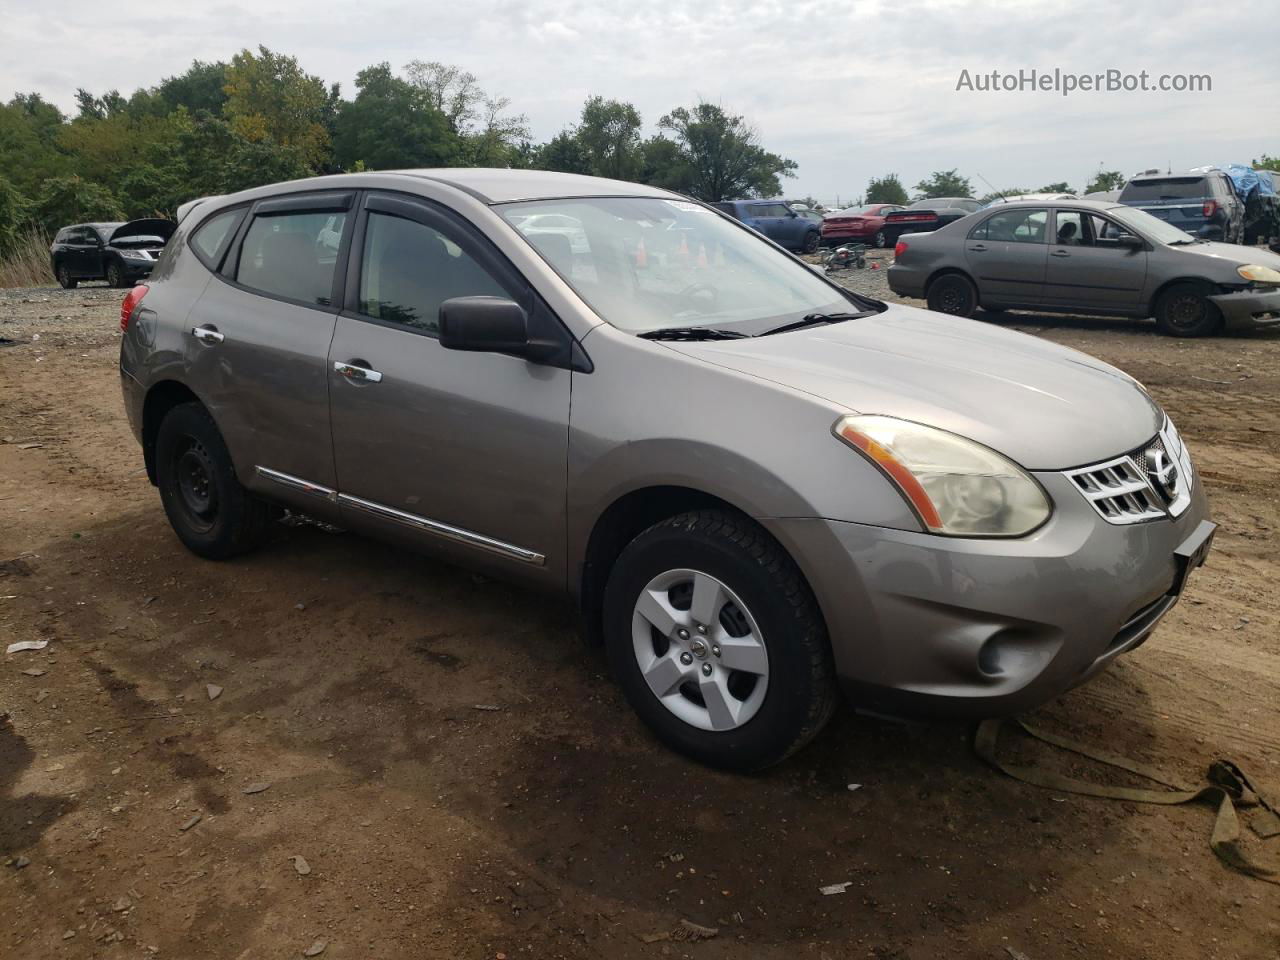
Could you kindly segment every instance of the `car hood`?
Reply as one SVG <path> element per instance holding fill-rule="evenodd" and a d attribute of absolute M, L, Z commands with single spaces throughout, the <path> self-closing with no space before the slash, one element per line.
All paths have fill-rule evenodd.
<path fill-rule="evenodd" d="M 946 429 L 990 446 L 1030 470 L 1056 470 L 1098 462 L 1133 450 L 1153 438 L 1163 423 L 1163 413 L 1132 378 L 1095 358 L 1036 337 L 910 307 L 890 306 L 885 312 L 866 318 L 751 339 L 666 344 L 684 354 L 808 393 L 860 413 L 889 415 Z"/>
<path fill-rule="evenodd" d="M 1263 247 L 1213 242 L 1167 246 L 1168 249 L 1184 254 L 1207 258 L 1216 262 L 1233 275 L 1237 266 L 1255 264 L 1280 270 L 1280 256 Z"/>
<path fill-rule="evenodd" d="M 157 218 L 143 218 L 128 222 L 115 229 L 108 239 L 108 243 L 112 244 L 140 236 L 157 236 L 166 242 L 176 229 L 176 223 L 169 220 Z"/>

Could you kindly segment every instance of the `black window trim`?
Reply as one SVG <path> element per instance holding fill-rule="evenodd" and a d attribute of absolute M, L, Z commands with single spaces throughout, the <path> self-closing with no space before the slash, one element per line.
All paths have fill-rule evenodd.
<path fill-rule="evenodd" d="M 364 191 L 356 190 L 337 192 L 330 190 L 289 194 L 261 199 L 248 205 L 246 215 L 238 226 L 231 244 L 223 256 L 221 265 L 213 275 L 234 288 L 252 295 L 336 315 L 341 312 L 345 294 L 345 284 L 355 217 L 350 215 L 350 210 L 357 206 Z M 273 216 L 294 213 L 327 213 L 347 212 L 333 273 L 329 304 L 321 304 L 284 296 L 255 288 L 239 282 L 236 278 L 245 238 L 254 220 L 259 216 Z M 332 205 L 344 201 L 347 206 L 339 208 Z"/>
<path fill-rule="evenodd" d="M 228 252 L 236 241 L 245 216 L 250 206 L 248 203 L 217 209 L 204 216 L 193 229 L 189 230 L 186 236 L 186 244 L 198 260 L 211 272 L 217 274 Z M 214 257 L 208 258 L 193 242 L 196 235 L 211 221 L 229 213 L 237 214 L 238 218 L 221 241 Z"/>
<path fill-rule="evenodd" d="M 365 192 L 357 205 L 356 216 L 348 218 L 354 227 L 344 238 L 344 246 L 349 248 L 346 266 L 344 298 L 339 315 L 344 318 L 438 341 L 438 332 L 367 315 L 360 311 L 359 296 L 368 217 L 371 212 L 402 217 L 435 229 L 460 248 L 499 283 L 526 312 L 535 334 L 554 335 L 563 342 L 562 357 L 542 364 L 589 374 L 595 368 L 578 341 L 515 265 L 472 223 L 456 211 L 441 203 L 415 194 L 381 188 Z"/>

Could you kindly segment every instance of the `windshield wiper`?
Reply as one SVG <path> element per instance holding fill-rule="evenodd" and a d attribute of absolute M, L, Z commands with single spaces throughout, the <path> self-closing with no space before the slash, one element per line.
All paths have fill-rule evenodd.
<path fill-rule="evenodd" d="M 769 335 L 819 325 L 823 325 L 843 321 L 863 318 L 872 314 L 864 312 L 865 313 L 814 313 L 806 315 L 801 319 L 766 330 L 761 335 Z"/>
<path fill-rule="evenodd" d="M 744 338 L 749 335 L 738 331 L 708 327 L 687 326 L 661 328 L 637 334 L 641 338 L 653 340 L 686 341 L 713 340 L 724 340 Z"/>

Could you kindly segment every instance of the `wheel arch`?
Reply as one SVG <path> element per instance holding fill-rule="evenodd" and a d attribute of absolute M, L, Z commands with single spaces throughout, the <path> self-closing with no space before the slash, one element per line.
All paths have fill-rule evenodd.
<path fill-rule="evenodd" d="M 981 293 L 975 280 L 967 271 L 962 268 L 954 266 L 945 266 L 939 268 L 931 273 L 927 278 L 923 287 L 923 291 L 927 297 L 929 288 L 932 284 L 945 275 L 957 275 L 962 277 L 972 284 L 980 299 Z"/>
<path fill-rule="evenodd" d="M 1219 285 L 1202 276 L 1183 276 L 1165 281 L 1153 291 L 1146 304 L 1146 317 L 1154 316 L 1159 299 L 1170 289 L 1176 286 L 1185 284 L 1206 287 L 1213 293 L 1219 292 Z"/>
<path fill-rule="evenodd" d="M 188 386 L 175 380 L 163 380 L 149 386 L 143 404 L 142 427 L 142 441 L 145 465 L 148 478 L 153 485 L 157 484 L 155 458 L 156 441 L 161 423 L 170 410 L 184 403 L 196 402 L 209 409 Z"/>

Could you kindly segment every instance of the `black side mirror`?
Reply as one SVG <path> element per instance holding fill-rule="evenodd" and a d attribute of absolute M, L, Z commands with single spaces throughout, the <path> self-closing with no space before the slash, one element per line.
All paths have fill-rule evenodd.
<path fill-rule="evenodd" d="M 1139 237 L 1128 233 L 1120 234 L 1116 239 L 1117 245 L 1133 250 L 1142 250 L 1145 246 L 1145 242 Z"/>
<path fill-rule="evenodd" d="M 444 348 L 464 351 L 502 353 L 523 357 L 536 362 L 545 362 L 561 351 L 561 344 L 529 338 L 527 315 L 522 307 L 509 299 L 485 296 L 451 298 L 442 303 L 439 312 L 440 343 Z"/>

